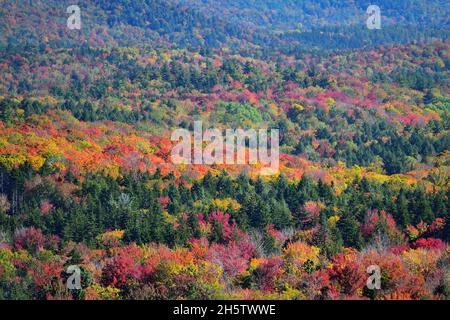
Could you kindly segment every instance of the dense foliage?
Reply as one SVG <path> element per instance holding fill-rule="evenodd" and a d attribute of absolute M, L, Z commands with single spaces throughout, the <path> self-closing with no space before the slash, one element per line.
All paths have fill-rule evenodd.
<path fill-rule="evenodd" d="M 67 30 L 65 9 L 70 2 L 51 0 L 5 1 L 0 9 L 0 299 L 450 299 L 450 124 L 448 12 L 447 1 L 377 1 L 383 11 L 383 30 L 365 30 L 365 11 L 370 1 L 334 1 L 113 0 L 80 1 L 83 23 L 82 31 Z M 202 120 L 206 128 L 278 128 L 280 132 L 280 172 L 276 176 L 258 176 L 261 165 L 176 165 L 171 162 L 171 132 L 178 128 L 193 129 L 193 120 Z M 380 265 L 383 285 L 378 291 L 366 287 L 368 265 Z M 82 290 L 69 290 L 66 286 L 71 264 L 81 266 Z"/>

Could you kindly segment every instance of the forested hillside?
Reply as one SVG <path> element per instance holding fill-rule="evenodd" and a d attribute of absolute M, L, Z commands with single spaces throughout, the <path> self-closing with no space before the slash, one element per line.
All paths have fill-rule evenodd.
<path fill-rule="evenodd" d="M 449 7 L 448 1 L 342 1 L 104 0 L 80 1 L 82 30 L 69 30 L 66 25 L 68 1 L 4 1 L 0 9 L 0 299 L 449 299 L 450 184 Z M 195 120 L 201 120 L 205 128 L 280 129 L 280 169 L 274 176 L 259 176 L 261 164 L 173 164 L 171 133 L 180 127 L 192 131 Z M 365 25 L 367 5 L 378 4 L 382 11 L 382 30 L 368 30 Z M 382 273 L 382 287 L 376 290 L 366 287 L 367 266 L 378 265 Z M 82 289 L 67 289 L 67 266 L 78 265 L 82 271 Z"/>
<path fill-rule="evenodd" d="M 37 0 L 17 1 L 5 0 L 0 9 L 1 16 L 4 21 L 0 27 L 0 47 L 7 51 L 16 47 L 37 48 L 47 45 L 52 48 L 75 47 L 85 44 L 104 47 L 114 45 L 139 46 L 143 45 L 160 46 L 172 46 L 191 49 L 229 47 L 246 55 L 256 52 L 267 55 L 278 49 L 290 54 L 312 48 L 326 49 L 370 47 L 389 44 L 416 42 L 429 42 L 435 39 L 448 39 L 449 23 L 448 19 L 449 3 L 444 0 L 420 1 L 359 1 L 292 1 L 276 0 L 272 1 L 172 0 L 143 0 L 139 1 L 123 0 L 110 1 L 96 0 L 82 0 L 78 3 L 83 9 L 83 29 L 79 32 L 71 32 L 66 27 L 67 16 L 64 11 L 72 2 L 65 0 Z M 374 4 L 383 7 L 383 28 L 375 32 L 365 29 L 366 11 L 367 7 Z"/>

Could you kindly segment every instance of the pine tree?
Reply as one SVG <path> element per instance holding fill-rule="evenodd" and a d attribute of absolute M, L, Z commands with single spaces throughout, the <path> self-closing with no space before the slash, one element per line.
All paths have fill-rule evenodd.
<path fill-rule="evenodd" d="M 363 242 L 362 235 L 360 230 L 360 226 L 357 220 L 349 214 L 344 214 L 344 216 L 338 221 L 337 225 L 341 233 L 344 245 L 344 246 L 349 247 L 353 247 L 358 249 L 362 247 Z"/>
<path fill-rule="evenodd" d="M 409 211 L 408 206 L 408 199 L 407 201 L 406 191 L 402 188 L 399 193 L 396 203 L 396 209 L 394 217 L 397 223 L 401 226 L 406 227 L 406 226 L 411 224 L 411 220 Z"/>

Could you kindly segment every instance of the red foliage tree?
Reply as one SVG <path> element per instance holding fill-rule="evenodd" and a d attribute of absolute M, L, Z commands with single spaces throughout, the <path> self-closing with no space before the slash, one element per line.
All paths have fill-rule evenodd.
<path fill-rule="evenodd" d="M 15 233 L 14 240 L 14 246 L 18 251 L 23 249 L 27 250 L 31 252 L 35 252 L 41 250 L 44 246 L 46 240 L 41 230 L 33 227 L 28 228 L 23 228 L 19 230 Z"/>
<path fill-rule="evenodd" d="M 329 277 L 332 282 L 339 291 L 344 294 L 350 296 L 355 296 L 357 289 L 362 289 L 365 284 L 367 277 L 361 270 L 360 265 L 358 264 L 356 252 L 352 250 L 348 249 L 346 253 L 342 253 L 338 254 L 332 258 L 332 266 L 329 270 Z"/>
<path fill-rule="evenodd" d="M 445 245 L 442 240 L 433 238 L 422 238 L 417 240 L 410 246 L 415 249 L 419 248 L 434 249 L 440 250 L 444 248 L 446 246 Z"/>

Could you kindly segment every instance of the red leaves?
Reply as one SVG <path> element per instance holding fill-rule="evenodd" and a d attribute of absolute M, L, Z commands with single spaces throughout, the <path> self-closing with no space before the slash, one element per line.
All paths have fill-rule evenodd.
<path fill-rule="evenodd" d="M 432 223 L 429 228 L 429 232 L 435 232 L 441 230 L 445 227 L 445 219 L 441 218 L 436 218 Z"/>
<path fill-rule="evenodd" d="M 306 224 L 313 224 L 313 225 L 318 222 L 319 217 L 321 210 L 325 207 L 321 202 L 307 201 L 303 206 L 303 211 L 304 211 L 306 215 L 302 222 Z"/>
<path fill-rule="evenodd" d="M 231 238 L 232 233 L 236 226 L 234 221 L 232 225 L 230 225 L 229 220 L 230 222 L 230 218 L 229 214 L 226 214 L 221 211 L 215 211 L 210 214 L 209 220 L 213 225 L 214 226 L 221 229 L 222 233 L 222 238 L 225 240 L 230 240 Z"/>
<path fill-rule="evenodd" d="M 168 197 L 160 197 L 159 200 L 159 202 L 164 210 L 166 210 L 168 205 L 170 202 L 170 198 Z"/>
<path fill-rule="evenodd" d="M 250 248 L 243 248 L 240 243 L 232 241 L 227 245 L 219 244 L 215 243 L 211 245 L 209 252 L 209 260 L 214 263 L 220 265 L 225 273 L 226 274 L 232 277 L 246 270 L 252 253 Z"/>
<path fill-rule="evenodd" d="M 206 238 L 190 239 L 190 249 L 182 248 L 170 249 L 164 246 L 154 245 L 115 247 L 108 251 L 87 249 L 83 256 L 94 277 L 94 282 L 103 286 L 121 289 L 122 295 L 132 292 L 151 295 L 151 297 L 178 298 L 188 297 L 193 284 L 201 284 L 207 290 L 235 282 L 253 286 L 263 297 L 284 294 L 287 287 L 292 288 L 300 296 L 312 299 L 365 299 L 372 293 L 376 299 L 420 299 L 426 297 L 435 297 L 433 291 L 427 288 L 436 288 L 445 276 L 445 271 L 435 263 L 445 252 L 445 245 L 441 240 L 432 238 L 419 239 L 412 244 L 413 250 L 404 245 L 390 248 L 384 251 L 366 250 L 361 252 L 349 249 L 328 259 L 305 244 L 292 244 L 284 254 L 267 257 L 258 256 L 255 252 L 255 245 L 248 235 L 236 229 L 236 236 L 227 242 L 210 244 Z M 65 259 L 55 255 L 44 261 L 40 259 L 39 255 L 31 256 L 24 254 L 13 257 L 11 261 L 18 274 L 31 274 L 38 296 L 48 298 L 63 298 L 67 295 L 61 276 Z M 53 237 L 44 237 L 39 229 L 27 228 L 17 232 L 14 245 L 16 249 L 39 250 L 44 246 L 48 247 Z M 367 293 L 365 288 L 368 277 L 366 270 L 369 265 L 378 265 L 382 273 L 382 289 Z M 207 220 L 219 221 L 229 227 L 229 218 L 224 214 L 216 213 Z M 268 233 L 275 237 L 279 237 L 278 231 L 268 227 Z M 308 270 L 302 267 L 309 261 L 314 261 L 314 267 Z M 0 265 L 0 275 L 6 272 L 5 265 Z M 429 267 L 425 263 L 429 260 L 433 262 Z M 236 286 L 237 291 L 245 288 Z M 11 250 L 4 246 L 1 250 Z M 58 239 L 52 240 L 57 245 Z M 430 259 L 423 257 L 435 257 Z"/>
<path fill-rule="evenodd" d="M 375 210 L 368 211 L 365 224 L 363 224 L 361 228 L 363 233 L 366 237 L 372 236 L 376 230 L 381 228 L 385 230 L 390 237 L 393 237 L 399 233 L 396 226 L 396 223 L 392 216 L 383 210 L 381 211 Z"/>
<path fill-rule="evenodd" d="M 445 226 L 445 219 L 441 218 L 437 218 L 431 223 L 433 224 L 429 225 L 425 222 L 421 221 L 416 227 L 409 225 L 406 228 L 406 232 L 411 241 L 413 241 L 423 236 L 433 236 L 434 233 L 439 231 L 443 229 Z"/>
<path fill-rule="evenodd" d="M 283 245 L 288 238 L 288 235 L 280 231 L 275 229 L 273 224 L 269 224 L 267 228 L 267 234 L 274 239 L 276 245 L 281 246 Z"/>
<path fill-rule="evenodd" d="M 203 215 L 199 213 L 198 217 L 201 228 L 206 229 L 212 228 L 212 231 L 218 239 L 214 239 L 217 240 L 226 242 L 230 241 L 233 235 L 237 229 L 235 221 L 230 224 L 230 215 L 219 210 L 211 213 L 207 221 L 205 220 Z"/>
<path fill-rule="evenodd" d="M 420 120 L 424 121 L 422 116 L 421 118 L 421 116 L 414 113 L 410 113 L 406 116 L 400 116 L 399 118 L 400 120 L 403 124 L 407 125 L 411 124 L 412 125 L 416 125 L 422 121 Z"/>
<path fill-rule="evenodd" d="M 445 245 L 440 239 L 428 238 L 422 238 L 417 240 L 410 246 L 414 249 L 420 248 L 433 249 L 441 250 L 442 249 L 446 246 Z"/>
<path fill-rule="evenodd" d="M 365 284 L 367 277 L 361 270 L 360 266 L 357 261 L 357 255 L 355 251 L 348 249 L 346 253 L 338 254 L 332 258 L 332 266 L 329 271 L 329 276 L 331 281 L 335 283 L 339 289 L 340 292 L 347 295 L 352 296 L 356 294 L 356 290 L 361 289 Z"/>
<path fill-rule="evenodd" d="M 29 251 L 34 252 L 38 251 L 42 249 L 45 243 L 45 237 L 40 229 L 35 228 L 31 227 L 29 228 L 23 228 L 19 230 L 15 233 L 14 240 L 14 247 L 18 250 L 24 249 Z"/>
<path fill-rule="evenodd" d="M 326 270 L 321 270 L 310 274 L 306 274 L 305 281 L 308 285 L 307 292 L 307 298 L 311 300 L 324 299 L 329 299 L 338 298 L 338 294 L 331 285 L 330 281 L 329 274 Z"/>
<path fill-rule="evenodd" d="M 102 284 L 106 286 L 113 286 L 119 288 L 123 288 L 129 284 L 134 281 L 139 281 L 142 274 L 142 268 L 135 260 L 130 254 L 124 252 L 114 257 L 104 268 L 102 275 Z M 146 271 L 151 270 L 147 268 Z"/>
<path fill-rule="evenodd" d="M 264 261 L 258 266 L 254 272 L 256 276 L 258 286 L 261 290 L 266 291 L 272 291 L 276 288 L 277 284 L 277 280 L 281 275 L 283 271 L 282 270 L 283 260 L 279 257 L 273 257 Z"/>
<path fill-rule="evenodd" d="M 48 201 L 44 201 L 41 205 L 40 210 L 43 215 L 45 215 L 49 214 L 52 209 L 54 208 L 53 204 L 52 204 Z"/>
<path fill-rule="evenodd" d="M 424 288 L 424 279 L 410 271 L 402 258 L 403 254 L 399 255 L 387 252 L 378 252 L 374 250 L 370 250 L 360 254 L 360 264 L 362 269 L 368 266 L 373 265 L 379 266 L 382 276 L 380 289 L 372 293 L 376 295 L 376 298 L 391 299 L 397 296 L 409 299 L 419 299 L 424 296 L 425 292 Z M 366 279 L 368 275 L 366 274 Z"/>
<path fill-rule="evenodd" d="M 89 127 L 85 129 L 84 128 L 83 133 L 92 138 L 100 138 L 102 134 L 102 131 L 99 129 L 95 127 Z"/>
<path fill-rule="evenodd" d="M 205 239 L 194 241 L 193 250 L 196 254 L 197 257 L 201 257 L 221 266 L 225 274 L 230 276 L 234 276 L 246 270 L 249 264 L 249 260 L 253 257 L 255 250 L 255 244 L 251 242 L 250 238 L 246 233 L 239 232 L 238 240 L 231 240 L 226 243 L 213 243 L 209 246 L 207 240 Z"/>

